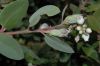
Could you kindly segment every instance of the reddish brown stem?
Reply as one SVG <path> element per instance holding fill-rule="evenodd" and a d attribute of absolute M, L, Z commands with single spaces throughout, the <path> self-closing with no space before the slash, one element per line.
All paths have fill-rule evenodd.
<path fill-rule="evenodd" d="M 36 30 L 32 31 L 28 30 L 22 30 L 24 31 L 20 31 L 10 32 L 2 32 L 5 34 L 11 35 L 24 34 L 35 33 L 40 32 L 40 33 L 45 31 L 41 30 Z"/>

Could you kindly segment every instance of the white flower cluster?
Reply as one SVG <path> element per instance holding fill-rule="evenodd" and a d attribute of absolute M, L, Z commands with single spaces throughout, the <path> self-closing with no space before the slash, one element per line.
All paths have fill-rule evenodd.
<path fill-rule="evenodd" d="M 87 25 L 83 23 L 85 22 L 85 20 L 84 17 L 82 16 L 82 14 L 71 15 L 72 16 L 66 17 L 66 20 L 68 20 L 69 21 L 69 23 L 75 23 L 78 24 L 76 28 L 77 31 L 79 31 L 79 34 L 75 37 L 75 41 L 78 42 L 80 40 L 80 35 L 81 35 L 81 36 L 84 39 L 84 41 L 89 41 L 89 38 L 90 38 L 90 33 L 92 33 L 92 30 L 91 30 L 92 29 L 87 27 Z M 81 34 L 79 35 L 79 34 Z M 74 21 L 73 21 L 74 20 Z"/>
<path fill-rule="evenodd" d="M 64 22 L 68 22 L 63 24 L 65 24 L 69 23 L 70 24 L 69 29 L 68 27 L 66 30 L 66 28 L 54 29 L 48 31 L 48 34 L 60 37 L 67 37 L 68 35 L 73 29 L 71 28 L 70 27 L 74 25 L 71 25 L 71 24 L 75 24 L 78 26 L 74 27 L 79 33 L 75 38 L 75 40 L 77 43 L 80 39 L 80 37 L 83 38 L 84 41 L 89 41 L 90 36 L 90 32 L 91 34 L 92 32 L 91 28 L 88 28 L 86 24 L 84 24 L 85 20 L 83 16 L 81 15 L 83 14 L 78 14 L 74 15 L 71 15 L 65 18 Z M 40 29 L 44 29 L 50 27 L 45 23 L 41 25 L 40 28 Z"/>
<path fill-rule="evenodd" d="M 81 16 L 79 18 L 81 19 L 78 20 L 78 24 L 79 24 L 76 28 L 77 31 L 79 31 L 79 33 L 82 37 L 84 40 L 85 41 L 89 41 L 90 36 L 90 32 L 91 34 L 92 32 L 91 28 L 88 28 L 86 24 L 84 24 L 85 19 Z M 75 38 L 75 40 L 77 43 L 80 39 L 80 36 L 78 34 Z"/>
<path fill-rule="evenodd" d="M 77 26 L 76 29 L 82 37 L 84 40 L 85 41 L 89 41 L 90 36 L 90 32 L 91 34 L 92 32 L 91 28 L 88 28 L 86 24 L 81 25 L 83 26 Z M 78 42 L 80 37 L 78 34 L 75 38 L 75 41 Z"/>

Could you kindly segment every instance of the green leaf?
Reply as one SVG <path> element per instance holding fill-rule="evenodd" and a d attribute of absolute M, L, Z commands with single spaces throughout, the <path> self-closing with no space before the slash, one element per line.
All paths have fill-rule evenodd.
<path fill-rule="evenodd" d="M 82 49 L 86 56 L 91 58 L 97 61 L 99 58 L 97 52 L 93 47 L 89 46 L 90 47 L 82 47 Z"/>
<path fill-rule="evenodd" d="M 77 50 L 80 50 L 84 44 L 85 43 L 80 42 L 78 43 L 77 44 Z"/>
<path fill-rule="evenodd" d="M 23 46 L 22 47 L 25 54 L 25 57 L 27 61 L 32 61 L 33 59 L 37 60 L 41 60 L 40 59 L 30 48 Z"/>
<path fill-rule="evenodd" d="M 68 62 L 66 66 L 72 66 L 71 63 L 72 65 L 71 61 L 69 62 Z"/>
<path fill-rule="evenodd" d="M 92 14 L 94 15 L 87 16 L 88 19 L 87 20 L 89 25 L 93 30 L 98 31 L 100 30 L 100 25 L 99 27 L 100 23 L 100 17 L 99 19 L 100 15 L 100 1 L 98 0 L 97 2 L 93 2 L 89 7 L 88 6 L 86 10 L 87 12 L 96 11 Z"/>
<path fill-rule="evenodd" d="M 18 60 L 20 60 L 24 58 L 24 54 L 21 47 L 17 42 L 17 41 L 10 36 L 5 34 L 0 34 L 0 53 L 5 56 L 11 59 Z"/>
<path fill-rule="evenodd" d="M 60 55 L 60 62 L 66 62 L 70 59 L 71 55 L 72 54 L 64 54 L 66 53 Z"/>
<path fill-rule="evenodd" d="M 41 15 L 43 15 L 47 14 L 49 16 L 53 16 L 59 13 L 60 11 L 61 10 L 57 7 L 53 5 L 49 5 L 45 6 L 39 9 L 31 16 L 29 20 L 30 24 L 29 26 L 31 27 L 37 24 L 41 18 Z"/>
<path fill-rule="evenodd" d="M 87 8 L 86 10 L 87 12 L 94 11 L 98 10 L 100 8 L 100 4 L 96 4 L 98 3 L 95 4 L 88 7 Z M 97 6 L 98 6 L 98 7 L 97 8 Z"/>
<path fill-rule="evenodd" d="M 98 32 L 99 32 L 100 28 L 100 22 L 99 24 L 100 20 L 100 17 L 99 19 L 100 15 L 100 1 L 99 0 L 96 2 L 92 2 L 92 4 L 86 8 L 86 10 L 87 12 L 96 11 L 92 14 L 94 15 L 91 15 L 87 16 L 87 21 L 89 26 L 94 30 Z"/>
<path fill-rule="evenodd" d="M 100 17 L 99 19 L 100 15 L 100 7 L 93 15 L 89 16 L 88 17 L 87 22 L 88 20 L 88 24 L 93 30 L 98 31 L 100 30 Z"/>
<path fill-rule="evenodd" d="M 85 10 L 88 12 L 95 11 L 99 9 L 100 7 L 100 1 L 99 0 L 97 1 L 93 1 L 93 0 L 89 3 L 91 4 L 87 7 L 86 8 Z M 97 6 L 98 6 L 98 7 L 97 8 Z"/>
<path fill-rule="evenodd" d="M 41 64 L 46 62 L 45 59 L 40 58 L 29 48 L 25 46 L 22 46 L 25 56 L 26 61 L 29 63 L 36 64 Z"/>
<path fill-rule="evenodd" d="M 70 15 L 65 18 L 64 23 L 65 24 L 69 24 L 67 23 L 72 24 L 79 23 L 77 21 L 78 19 L 77 18 L 82 16 L 82 14 L 73 14 L 75 15 Z"/>
<path fill-rule="evenodd" d="M 88 66 L 88 65 L 84 63 L 82 66 Z"/>
<path fill-rule="evenodd" d="M 56 50 L 58 50 L 62 52 L 69 53 L 74 53 L 74 51 L 68 44 L 63 41 L 62 41 L 56 37 L 52 36 L 45 35 L 44 41 L 45 39 L 45 41 L 48 45 Z"/>
<path fill-rule="evenodd" d="M 70 7 L 74 14 L 79 14 L 80 12 L 80 10 L 76 5 L 70 4 Z"/>
<path fill-rule="evenodd" d="M 11 29 L 18 26 L 24 16 L 26 15 L 28 6 L 28 0 L 19 0 L 12 2 L 5 7 L 0 13 L 0 24 L 2 24 L 5 28 L 10 29 Z"/>

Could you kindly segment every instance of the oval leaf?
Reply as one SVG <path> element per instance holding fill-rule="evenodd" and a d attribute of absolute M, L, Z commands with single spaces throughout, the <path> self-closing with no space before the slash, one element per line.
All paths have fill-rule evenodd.
<path fill-rule="evenodd" d="M 66 54 L 64 53 L 60 55 L 60 62 L 66 62 L 70 59 L 71 55 L 72 54 Z"/>
<path fill-rule="evenodd" d="M 12 2 L 5 7 L 0 13 L 0 24 L 2 24 L 5 28 L 10 29 L 16 26 L 17 27 L 21 21 L 24 16 L 26 15 L 28 6 L 28 0 L 18 0 L 13 2 Z"/>
<path fill-rule="evenodd" d="M 3 34 L 0 34 L 0 53 L 5 56 L 11 59 L 18 60 L 20 60 L 24 58 L 24 54 L 22 50 L 20 45 L 18 44 L 16 40 L 11 37 L 11 36 Z"/>
<path fill-rule="evenodd" d="M 100 19 L 99 19 L 94 16 L 88 16 L 88 22 L 89 28 L 90 26 L 93 30 L 98 31 L 100 30 Z"/>
<path fill-rule="evenodd" d="M 29 26 L 31 27 L 37 24 L 39 21 L 41 17 L 41 15 L 47 14 L 49 16 L 53 16 L 59 13 L 60 11 L 61 10 L 57 7 L 53 5 L 49 5 L 45 6 L 39 9 L 31 16 L 29 20 L 30 24 Z"/>
<path fill-rule="evenodd" d="M 36 60 L 40 60 L 40 59 L 30 48 L 23 46 L 22 45 L 23 51 L 24 53 L 26 57 L 25 56 L 26 60 L 28 60 L 29 61 L 35 59 Z"/>
<path fill-rule="evenodd" d="M 46 43 L 51 47 L 62 52 L 69 53 L 74 53 L 74 50 L 67 44 L 56 37 L 52 36 L 49 36 L 45 35 L 45 39 L 44 37 Z"/>
<path fill-rule="evenodd" d="M 26 61 L 29 63 L 38 64 L 45 63 L 47 61 L 44 59 L 40 58 L 29 48 L 25 46 L 22 46 L 25 56 Z"/>
<path fill-rule="evenodd" d="M 99 32 L 100 30 L 100 6 L 99 8 L 100 4 L 100 1 L 97 2 L 99 3 L 96 3 L 90 6 L 90 11 L 95 11 L 93 14 L 93 15 L 88 16 L 88 20 L 87 18 L 89 26 L 94 30 Z M 97 8 L 97 6 L 98 6 L 98 7 Z"/>
<path fill-rule="evenodd" d="M 99 58 L 96 50 L 92 47 L 82 47 L 83 52 L 87 55 L 85 56 L 87 56 L 97 61 L 98 61 L 98 57 Z"/>
<path fill-rule="evenodd" d="M 100 30 L 100 17 L 99 19 L 100 15 L 100 7 L 92 16 L 88 16 L 88 24 L 93 30 L 98 31 Z"/>

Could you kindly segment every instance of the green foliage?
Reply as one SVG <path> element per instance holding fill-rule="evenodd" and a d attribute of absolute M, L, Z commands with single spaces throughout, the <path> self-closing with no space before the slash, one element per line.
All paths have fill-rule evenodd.
<path fill-rule="evenodd" d="M 97 52 L 93 47 L 89 46 L 90 47 L 82 47 L 83 52 L 87 55 L 86 56 L 91 58 L 97 61 L 99 60 L 99 56 L 98 56 Z"/>
<path fill-rule="evenodd" d="M 99 0 L 97 1 L 91 1 L 90 5 L 87 7 L 86 6 L 86 11 L 90 12 L 91 11 L 97 11 L 100 7 L 100 1 Z M 98 6 L 98 7 L 97 8 L 97 6 Z"/>
<path fill-rule="evenodd" d="M 96 11 L 93 13 L 94 14 L 87 17 L 88 24 L 93 30 L 98 31 L 100 30 L 100 25 L 99 27 L 100 23 L 100 18 L 99 20 L 100 14 L 100 2 L 99 1 L 97 2 L 92 5 L 86 8 L 88 9 L 85 10 L 90 11 Z"/>
<path fill-rule="evenodd" d="M 45 38 L 44 38 L 47 44 L 53 48 L 60 51 L 67 53 L 74 53 L 74 51 L 68 44 L 63 41 L 62 41 L 56 37 L 52 36 L 49 36 L 45 35 Z"/>
<path fill-rule="evenodd" d="M 41 16 L 47 14 L 45 15 L 52 16 L 53 16 L 59 13 L 60 11 L 60 9 L 55 6 L 51 5 L 46 5 L 48 6 L 45 6 L 36 11 L 30 18 L 29 20 L 30 24 L 29 26 L 31 27 L 37 24 L 41 18 Z"/>
<path fill-rule="evenodd" d="M 24 54 L 21 47 L 17 41 L 10 36 L 5 34 L 0 34 L 0 53 L 5 56 L 12 59 L 19 60 L 23 59 L 24 58 Z"/>
<path fill-rule="evenodd" d="M 70 8 L 71 8 L 74 14 L 79 14 L 80 12 L 79 8 L 75 5 L 74 4 L 70 4 Z"/>
<path fill-rule="evenodd" d="M 25 54 L 25 58 L 27 61 L 27 62 L 35 64 L 39 64 L 44 63 L 44 60 L 40 58 L 29 48 L 25 46 L 22 46 L 24 54 Z"/>
<path fill-rule="evenodd" d="M 1 11 L 0 16 L 0 24 L 2 25 L 7 29 L 11 29 L 18 26 L 20 23 L 22 19 L 26 14 L 28 6 L 28 0 L 18 0 L 13 2 L 12 2 L 9 4 Z"/>
<path fill-rule="evenodd" d="M 36 56 L 34 52 L 33 54 L 33 51 L 27 47 L 23 46 L 22 45 L 23 51 L 24 52 L 26 57 L 24 58 L 28 59 L 30 59 L 26 61 L 31 62 L 34 60 L 32 59 L 40 60 L 40 59 L 37 55 Z"/>
<path fill-rule="evenodd" d="M 66 62 L 70 59 L 71 55 L 72 54 L 62 54 L 60 58 L 60 62 Z"/>
<path fill-rule="evenodd" d="M 70 3 L 68 2 L 69 5 L 64 15 L 66 23 L 63 28 L 66 30 L 64 31 L 60 31 L 58 30 L 62 28 L 62 26 L 60 15 L 61 15 L 60 10 L 62 10 L 64 6 L 64 5 L 61 4 L 65 2 L 68 0 L 57 0 L 56 5 L 54 2 L 54 5 L 47 5 L 40 8 L 40 7 L 37 2 L 40 1 L 41 3 L 41 0 L 9 0 L 10 2 L 2 5 L 0 2 L 0 8 L 1 8 L 1 4 L 3 7 L 3 9 L 1 9 L 0 10 L 0 54 L 14 60 L 20 60 L 24 59 L 28 62 L 26 63 L 31 63 L 35 65 L 44 66 L 56 66 L 60 65 L 61 66 L 99 66 L 100 64 L 100 54 L 97 49 L 98 49 L 99 45 L 99 41 L 97 40 L 98 32 L 100 32 L 100 0 L 91 0 L 89 5 L 83 8 L 85 12 L 86 13 L 82 15 L 80 10 L 82 8 L 76 5 L 83 5 L 80 3 L 78 4 L 71 1 L 80 1 L 78 0 L 71 0 Z M 81 24 L 77 24 L 78 20 L 76 20 L 81 18 L 76 16 L 81 16 L 83 17 L 83 15 L 86 15 L 87 19 L 84 24 L 84 18 L 83 18 L 83 23 Z M 46 29 L 38 29 L 41 25 L 43 23 L 48 23 L 49 27 Z M 87 37 L 87 33 L 89 36 L 90 37 L 88 42 L 81 40 L 81 36 L 84 34 L 85 36 L 86 39 Z M 50 30 L 52 30 L 54 29 L 58 31 L 54 31 L 55 36 L 51 36 L 51 34 L 49 34 Z M 84 27 L 85 28 L 81 28 L 80 28 L 78 32 L 77 26 Z M 75 41 L 75 38 L 78 34 L 80 37 L 78 38 L 76 39 L 76 43 Z M 55 28 L 54 27 L 59 25 L 59 23 L 61 23 L 60 25 L 61 27 Z M 89 30 L 88 29 L 86 33 L 86 28 L 88 28 L 88 27 L 92 29 L 91 31 Z M 47 1 L 49 2 L 49 0 L 44 0 L 42 0 L 46 2 Z M 53 29 L 52 27 L 51 29 L 51 25 L 54 25 Z M 43 17 L 41 16 L 46 15 L 48 16 Z M 81 34 L 80 30 L 84 32 Z M 60 33 L 63 36 L 61 37 L 60 38 Z M 53 1 L 55 0 L 50 0 L 50 2 Z M 92 35 L 90 32 L 94 32 L 93 33 Z M 81 41 L 77 42 L 78 39 Z M 82 20 L 79 20 L 80 23 Z M 95 31 L 97 33 L 95 34 L 94 34 Z M 87 13 L 91 13 L 91 15 L 89 14 Z M 66 32 L 68 32 L 68 36 L 67 34 Z M 28 13 L 31 12 L 32 10 L 32 13 Z M 17 26 L 22 25 L 19 27 Z M 4 0 L 1 1 L 4 2 Z M 39 5 L 41 5 L 40 2 Z M 45 3 L 42 4 L 45 5 Z M 33 26 L 34 28 L 34 29 L 32 28 Z M 84 25 L 85 25 L 85 27 L 83 26 Z M 68 23 L 69 21 L 69 25 Z M 75 24 L 75 28 L 74 26 Z M 1 63 L 1 59 L 0 61 Z"/>
<path fill-rule="evenodd" d="M 100 13 L 100 8 L 97 10 L 96 11 L 93 15 L 89 16 L 88 16 L 87 20 L 88 18 L 88 23 L 91 28 L 97 31 L 99 31 L 100 29 L 100 21 L 99 16 L 100 18 L 100 14 L 99 11 Z"/>
<path fill-rule="evenodd" d="M 87 64 L 83 64 L 82 66 L 89 66 Z"/>

